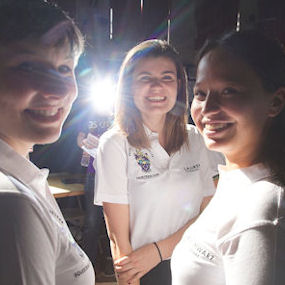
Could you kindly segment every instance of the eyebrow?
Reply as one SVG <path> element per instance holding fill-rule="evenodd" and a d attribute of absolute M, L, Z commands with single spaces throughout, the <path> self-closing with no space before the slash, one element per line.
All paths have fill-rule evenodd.
<path fill-rule="evenodd" d="M 240 81 L 236 80 L 232 80 L 228 79 L 230 80 L 220 80 L 220 82 L 222 82 L 224 84 L 233 85 L 231 86 L 236 86 L 242 84 Z M 196 81 L 194 85 L 194 87 L 199 87 L 205 84 L 202 82 L 198 82 Z"/>
<path fill-rule="evenodd" d="M 163 71 L 162 74 L 172 74 L 176 75 L 176 72 L 172 71 L 171 71 L 165 70 L 167 71 Z M 147 75 L 151 75 L 151 73 L 146 71 L 141 71 L 143 72 L 139 72 L 138 75 L 142 75 L 146 74 Z"/>

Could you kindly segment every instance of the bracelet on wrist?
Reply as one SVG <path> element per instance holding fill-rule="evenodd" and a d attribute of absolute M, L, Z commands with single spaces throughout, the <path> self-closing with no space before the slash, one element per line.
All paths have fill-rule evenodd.
<path fill-rule="evenodd" d="M 153 242 L 153 243 L 157 250 L 160 258 L 161 263 L 163 260 L 161 252 L 156 242 Z"/>

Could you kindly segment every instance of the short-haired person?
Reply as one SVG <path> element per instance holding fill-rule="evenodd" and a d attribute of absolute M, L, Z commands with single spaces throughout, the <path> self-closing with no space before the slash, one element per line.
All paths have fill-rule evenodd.
<path fill-rule="evenodd" d="M 173 250 L 185 230 L 206 205 L 215 191 L 213 178 L 217 173 L 217 163 L 224 161 L 221 155 L 207 150 L 200 135 L 195 127 L 186 124 L 187 105 L 187 81 L 182 63 L 176 51 L 164 41 L 158 40 L 149 40 L 139 44 L 129 51 L 121 67 L 118 90 L 118 104 L 115 117 L 115 126 L 101 137 L 97 153 L 95 203 L 103 203 L 105 217 L 111 244 L 111 248 L 119 284 L 171 284 L 170 264 L 169 260 Z"/>
<path fill-rule="evenodd" d="M 0 284 L 25 284 L 32 285 L 79 284 L 94 285 L 95 281 L 93 268 L 90 261 L 74 240 L 56 202 L 49 189 L 47 182 L 48 171 L 39 169 L 26 158 L 34 144 L 40 144 L 51 143 L 58 139 L 64 122 L 77 95 L 77 89 L 74 72 L 75 67 L 83 48 L 83 39 L 82 35 L 71 19 L 57 7 L 42 0 L 11 0 L 0 2 L 0 163 Z"/>
<path fill-rule="evenodd" d="M 285 58 L 284 49 L 276 42 L 255 31 L 246 30 L 229 34 L 215 41 L 208 42 L 201 50 L 199 58 L 193 103 L 191 109 L 192 116 L 209 149 L 221 152 L 226 156 L 226 165 L 219 167 L 219 180 L 217 192 L 205 210 L 191 227 L 186 232 L 174 251 L 171 265 L 174 285 L 194 284 L 199 285 L 238 285 L 242 284 L 253 285 L 280 285 L 285 284 L 285 202 L 284 194 L 285 180 Z"/>

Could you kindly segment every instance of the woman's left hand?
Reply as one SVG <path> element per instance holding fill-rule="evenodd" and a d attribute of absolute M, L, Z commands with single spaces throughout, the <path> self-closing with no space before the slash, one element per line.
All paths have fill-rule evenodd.
<path fill-rule="evenodd" d="M 154 244 L 148 244 L 144 246 L 130 253 L 130 254 L 119 259 L 114 262 L 115 271 L 116 271 L 119 279 L 129 282 L 127 283 L 131 285 L 134 281 L 138 280 L 153 268 L 160 263 L 160 257 L 158 251 Z"/>

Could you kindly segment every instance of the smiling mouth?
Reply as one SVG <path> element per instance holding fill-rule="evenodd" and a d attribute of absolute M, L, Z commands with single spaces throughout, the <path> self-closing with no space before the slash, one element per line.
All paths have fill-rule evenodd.
<path fill-rule="evenodd" d="M 210 131 L 219 131 L 225 129 L 231 125 L 231 123 L 216 123 L 210 124 L 212 123 L 206 123 L 204 126 L 205 130 Z"/>
<path fill-rule="evenodd" d="M 47 123 L 52 123 L 57 121 L 60 119 L 61 115 L 63 112 L 63 108 L 61 108 L 55 107 L 57 108 L 52 108 L 44 110 L 35 110 L 29 109 L 25 110 L 25 113 L 29 115 L 30 118 L 37 121 Z"/>
<path fill-rule="evenodd" d="M 150 97 L 147 97 L 146 99 L 151 102 L 162 102 L 166 100 L 166 97 L 164 96 L 154 96 Z"/>

